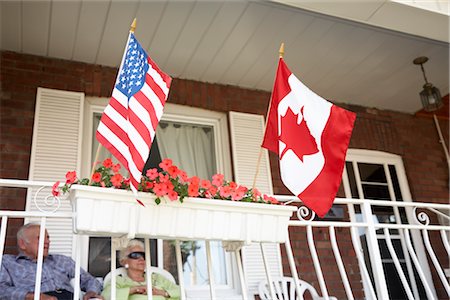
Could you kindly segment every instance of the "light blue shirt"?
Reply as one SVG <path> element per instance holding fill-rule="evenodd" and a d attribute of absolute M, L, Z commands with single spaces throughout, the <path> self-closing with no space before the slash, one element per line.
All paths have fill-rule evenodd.
<path fill-rule="evenodd" d="M 37 262 L 31 260 L 22 253 L 17 256 L 11 255 L 4 255 L 2 261 L 0 272 L 0 300 L 17 300 L 24 299 L 27 293 L 34 291 L 37 266 Z M 41 293 L 53 291 L 57 289 L 63 289 L 74 292 L 69 280 L 75 277 L 75 262 L 69 257 L 62 255 L 53 254 L 46 257 L 43 262 L 41 282 Z M 80 286 L 83 291 L 93 291 L 100 295 L 101 289 L 101 283 L 87 272 L 81 269 Z"/>

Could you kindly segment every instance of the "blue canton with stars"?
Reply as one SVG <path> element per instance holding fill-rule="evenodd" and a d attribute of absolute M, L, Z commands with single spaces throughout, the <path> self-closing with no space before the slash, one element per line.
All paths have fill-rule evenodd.
<path fill-rule="evenodd" d="M 117 81 L 115 87 L 127 96 L 128 100 L 130 98 L 141 89 L 145 82 L 145 74 L 147 73 L 149 66 L 147 60 L 147 54 L 138 42 L 134 36 L 134 34 L 130 34 L 130 38 L 124 62 Z"/>

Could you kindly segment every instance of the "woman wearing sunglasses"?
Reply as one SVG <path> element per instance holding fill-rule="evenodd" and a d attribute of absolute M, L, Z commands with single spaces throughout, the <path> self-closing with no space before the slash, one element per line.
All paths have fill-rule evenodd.
<path fill-rule="evenodd" d="M 126 268 L 126 275 L 117 275 L 116 280 L 116 299 L 121 300 L 143 300 L 148 299 L 147 294 L 147 289 L 145 269 L 146 267 L 144 245 L 140 240 L 130 240 L 126 248 L 122 249 L 119 253 L 120 264 Z M 180 290 L 178 286 L 161 275 L 153 272 L 151 277 L 152 283 L 152 294 L 154 300 L 176 299 L 180 299 Z M 111 295 L 111 280 L 105 284 L 102 296 L 106 299 L 110 299 Z"/>

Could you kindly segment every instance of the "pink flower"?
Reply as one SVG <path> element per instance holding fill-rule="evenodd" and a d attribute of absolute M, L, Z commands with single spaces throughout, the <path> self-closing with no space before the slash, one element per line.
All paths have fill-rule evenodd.
<path fill-rule="evenodd" d="M 164 183 L 169 181 L 169 175 L 161 173 L 159 173 L 159 181 Z"/>
<path fill-rule="evenodd" d="M 77 181 L 77 178 L 76 171 L 70 171 L 66 173 L 66 184 L 72 184 Z"/>
<path fill-rule="evenodd" d="M 111 168 L 113 166 L 113 162 L 112 162 L 111 158 L 108 158 L 104 160 L 103 163 L 102 163 L 105 168 Z"/>
<path fill-rule="evenodd" d="M 179 176 L 181 179 L 181 180 L 183 183 L 188 181 L 189 178 L 188 177 L 186 172 L 182 170 L 179 171 Z"/>
<path fill-rule="evenodd" d="M 170 200 L 174 201 L 178 199 L 178 193 L 173 190 L 171 190 L 168 192 L 168 196 Z"/>
<path fill-rule="evenodd" d="M 222 186 L 224 178 L 224 175 L 222 174 L 215 174 L 214 176 L 213 174 L 212 180 L 213 178 L 212 183 L 212 184 L 216 186 L 217 187 Z"/>
<path fill-rule="evenodd" d="M 60 181 L 57 181 L 52 187 L 52 194 L 55 198 L 56 197 L 60 195 L 59 187 Z"/>
<path fill-rule="evenodd" d="M 199 193 L 198 192 L 199 187 L 198 184 L 192 183 L 190 183 L 188 187 L 188 196 L 191 197 L 197 197 Z"/>
<path fill-rule="evenodd" d="M 119 172 L 120 168 L 121 170 L 121 166 L 119 163 L 112 166 L 112 168 L 113 172 L 115 173 Z"/>
<path fill-rule="evenodd" d="M 222 186 L 220 187 L 219 188 L 219 193 L 221 197 L 226 198 L 227 198 L 231 196 L 232 190 L 229 186 Z"/>
<path fill-rule="evenodd" d="M 97 182 L 98 183 L 100 182 L 102 177 L 101 174 L 102 173 L 96 172 L 92 175 L 92 178 L 91 178 L 93 182 Z"/>
<path fill-rule="evenodd" d="M 236 190 L 232 192 L 231 197 L 233 201 L 238 201 L 242 199 L 245 195 L 248 189 L 247 188 L 243 186 L 239 186 Z"/>
<path fill-rule="evenodd" d="M 171 168 L 172 164 L 172 160 L 167 158 L 163 160 L 159 165 L 159 167 L 165 171 L 167 171 L 170 166 Z"/>
<path fill-rule="evenodd" d="M 153 169 L 148 169 L 146 173 L 146 176 L 151 180 L 155 180 L 158 176 L 158 172 L 156 168 L 151 168 Z"/>
<path fill-rule="evenodd" d="M 111 177 L 111 182 L 113 185 L 114 186 L 118 188 L 122 186 L 123 176 L 120 174 L 115 174 L 115 175 Z"/>
<path fill-rule="evenodd" d="M 237 184 L 235 182 L 231 181 L 230 183 L 229 181 L 229 185 L 231 189 L 236 189 L 237 188 Z"/>

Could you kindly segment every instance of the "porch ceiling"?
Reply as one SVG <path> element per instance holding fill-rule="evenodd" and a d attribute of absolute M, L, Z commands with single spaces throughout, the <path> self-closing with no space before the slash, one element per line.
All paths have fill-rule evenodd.
<path fill-rule="evenodd" d="M 25 53 L 117 67 L 120 63 L 130 24 L 135 15 L 138 19 L 136 37 L 162 69 L 174 77 L 266 90 L 272 90 L 280 42 L 284 42 L 286 46 L 285 60 L 295 74 L 306 84 L 320 95 L 333 101 L 412 113 L 422 109 L 418 94 L 424 82 L 419 68 L 411 63 L 417 56 L 427 56 L 431 59 L 425 65 L 428 79 L 446 95 L 449 90 L 449 16 L 438 12 L 429 10 L 415 11 L 411 19 L 412 10 L 408 6 L 394 5 L 381 9 L 380 1 L 353 1 L 339 7 L 331 1 L 316 5 L 303 1 L 285 1 L 301 8 L 273 2 L 221 1 L 123 1 L 105 0 L 99 1 L 77 0 L 70 1 L 45 0 L 41 1 L 0 1 L 1 17 L 1 49 Z M 388 22 L 381 24 L 367 20 L 374 20 L 377 12 L 385 14 L 379 20 L 399 20 L 396 27 Z M 364 13 L 371 17 L 364 19 Z"/>

